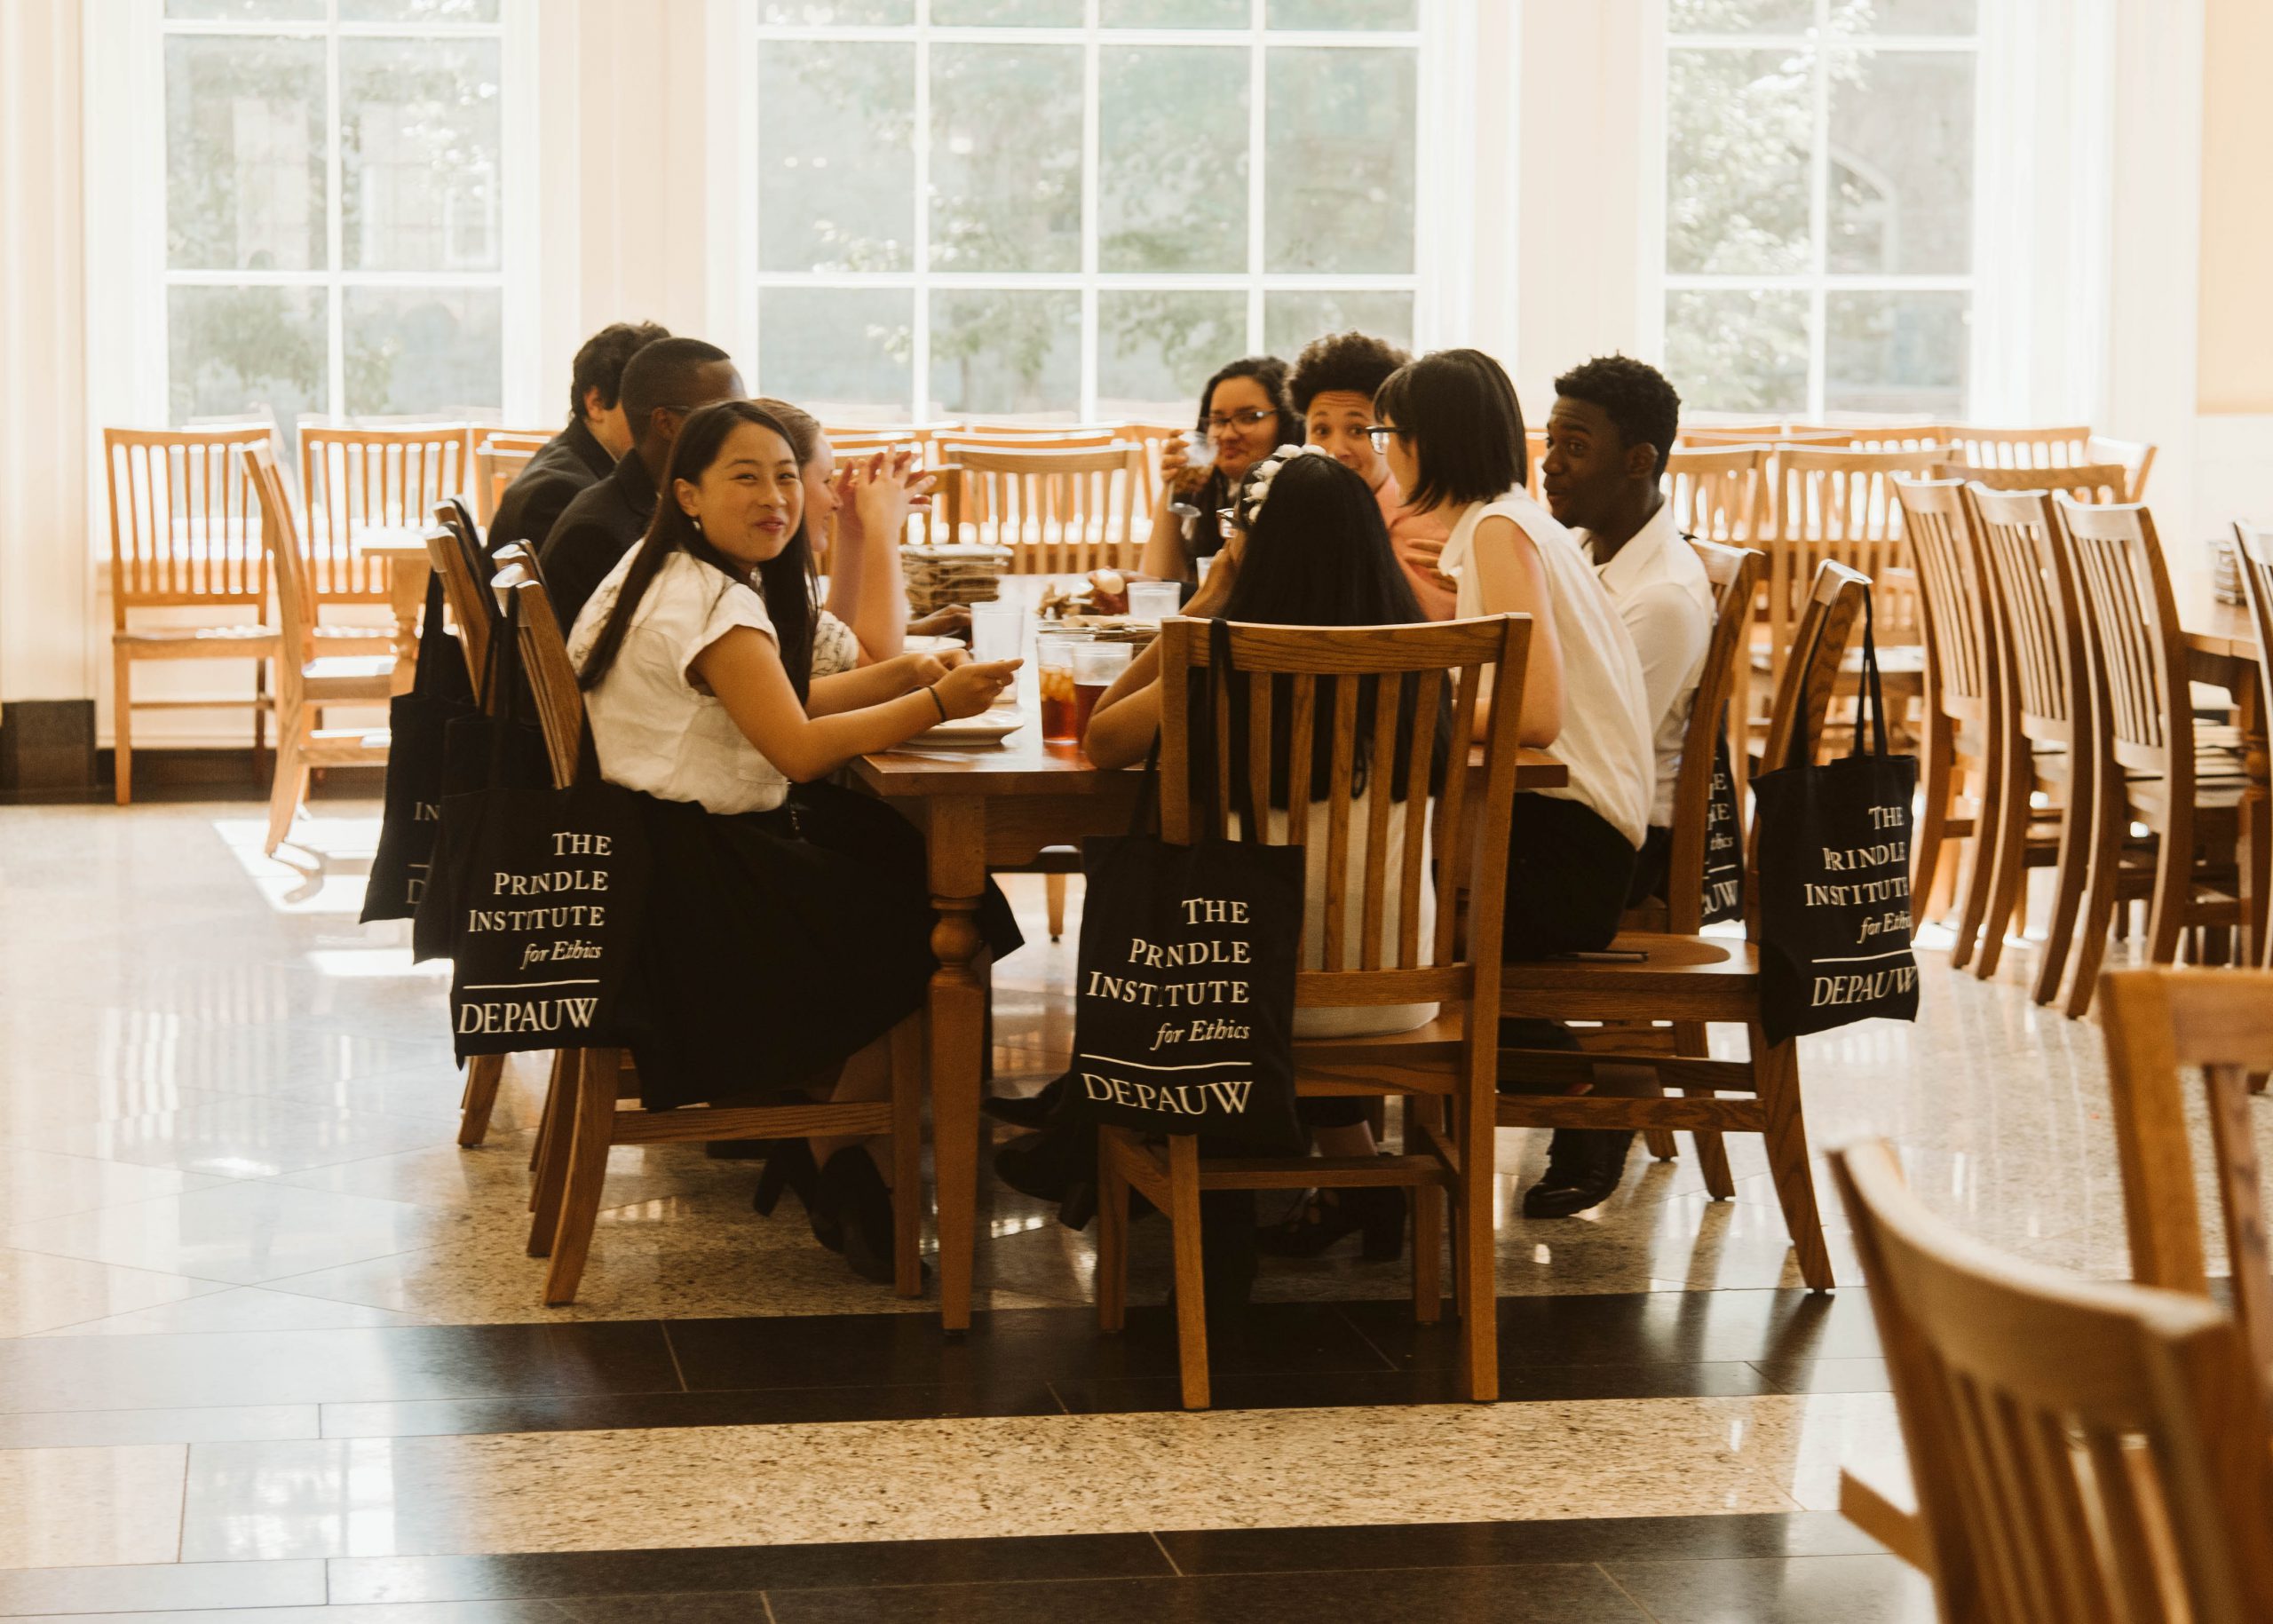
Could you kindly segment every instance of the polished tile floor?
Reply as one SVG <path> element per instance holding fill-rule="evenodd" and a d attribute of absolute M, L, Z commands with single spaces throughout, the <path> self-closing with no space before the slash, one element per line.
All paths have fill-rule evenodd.
<path fill-rule="evenodd" d="M 1801 1291 L 1762 1157 L 1736 1141 L 1737 1200 L 1708 1200 L 1690 1160 L 1635 1163 L 1614 1200 L 1580 1220 L 1533 1224 L 1503 1212 L 1498 1254 L 1505 1404 L 1453 1404 L 1449 1332 L 1411 1324 L 1402 1269 L 1341 1256 L 1268 1267 L 1250 1325 L 1217 1348 L 1217 1411 L 1179 1414 L 1157 1226 L 1143 1226 L 1130 1332 L 1101 1339 L 1089 1313 L 1090 1242 L 1010 1192 L 986 1189 L 978 1327 L 962 1342 L 814 1246 L 793 1210 L 760 1221 L 748 1206 L 754 1169 L 683 1147 L 620 1148 L 579 1304 L 549 1311 L 523 1246 L 529 1145 L 543 1076 L 517 1061 L 486 1146 L 460 1152 L 440 968 L 410 964 L 404 926 L 357 924 L 375 809 L 327 802 L 281 863 L 260 856 L 258 809 L 240 804 L 0 810 L 0 1616 L 392 1620 L 732 1619 L 1406 1618 L 1675 1620 L 1929 1618 L 1922 1587 L 1834 1515 L 1840 1466 L 1899 1474 L 1900 1446 L 1851 1249 L 1824 1189 L 1840 1293 Z M 2123 1271 L 2123 1235 L 2096 1029 L 2036 1010 L 2017 990 L 2032 964 L 2018 947 L 1995 986 L 1951 973 L 1928 951 L 1924 1017 L 1809 1041 L 1803 1065 L 1814 1143 L 1887 1133 L 1928 1202 L 2012 1251 L 2095 1274 Z M 996 1086 L 1035 1087 L 1065 1057 L 1071 947 L 1043 940 L 1038 880 L 1012 885 L 1032 944 L 997 971 Z M 1537 1170 L 1544 1135 L 1503 1135 L 1503 1206 Z"/>

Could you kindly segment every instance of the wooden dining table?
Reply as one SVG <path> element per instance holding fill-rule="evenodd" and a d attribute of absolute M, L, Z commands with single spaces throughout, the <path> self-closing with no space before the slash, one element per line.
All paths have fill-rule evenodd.
<path fill-rule="evenodd" d="M 2240 811 L 2239 867 L 2242 893 L 2245 963 L 2264 963 L 2269 896 L 2273 896 L 2273 761 L 2269 756 L 2268 729 L 2259 665 L 2263 657 L 2245 606 L 2220 600 L 2206 573 L 2174 571 L 2172 583 L 2192 679 L 2227 690 L 2234 698 L 2246 782 Z"/>
<path fill-rule="evenodd" d="M 415 677 L 418 639 L 418 621 L 431 566 L 424 529 L 413 527 L 359 527 L 351 538 L 351 548 L 358 558 L 380 561 L 386 565 L 395 663 L 392 685 L 395 693 L 408 693 Z"/>
<path fill-rule="evenodd" d="M 892 804 L 925 835 L 932 904 L 938 915 L 931 942 L 938 962 L 928 992 L 928 1067 L 931 1097 L 942 1323 L 950 1333 L 970 1326 L 975 1253 L 982 1071 L 989 986 L 975 916 L 992 868 L 1029 864 L 1046 847 L 1077 844 L 1089 835 L 1126 833 L 1143 777 L 1141 769 L 1102 770 L 1091 764 L 1076 744 L 1043 741 L 1030 661 L 1018 691 L 1027 724 L 995 745 L 925 745 L 923 741 L 859 758 L 848 769 L 852 784 Z M 1568 781 L 1565 768 L 1543 752 L 1526 749 L 1517 769 L 1520 789 L 1557 788 Z"/>

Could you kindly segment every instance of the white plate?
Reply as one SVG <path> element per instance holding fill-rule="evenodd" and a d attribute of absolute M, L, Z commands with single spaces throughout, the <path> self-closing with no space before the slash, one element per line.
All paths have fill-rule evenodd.
<path fill-rule="evenodd" d="M 962 640 L 946 637 L 919 635 L 907 635 L 904 639 L 904 651 L 908 653 L 938 654 L 952 649 L 963 651 L 967 646 Z"/>
<path fill-rule="evenodd" d="M 921 734 L 913 742 L 954 745 L 994 744 L 1027 724 L 1026 716 L 1016 709 L 996 709 L 972 717 L 953 719 L 938 725 Z"/>

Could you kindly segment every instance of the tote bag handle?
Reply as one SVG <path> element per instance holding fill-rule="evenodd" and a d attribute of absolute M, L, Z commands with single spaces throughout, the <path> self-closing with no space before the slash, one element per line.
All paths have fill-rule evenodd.
<path fill-rule="evenodd" d="M 1849 758 L 1873 755 L 1882 757 L 1891 753 L 1886 720 L 1880 668 L 1875 651 L 1872 592 L 1866 588 L 1864 594 L 1865 628 L 1862 645 L 1862 677 L 1857 716 Z M 1794 768 L 1808 766 L 1812 762 L 1805 726 L 1794 725 L 1788 741 L 1785 766 Z M 1869 730 L 1871 749 L 1865 749 L 1865 725 Z"/>

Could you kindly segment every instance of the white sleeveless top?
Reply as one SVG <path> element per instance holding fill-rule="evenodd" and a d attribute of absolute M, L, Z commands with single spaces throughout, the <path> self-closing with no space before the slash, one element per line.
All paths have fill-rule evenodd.
<path fill-rule="evenodd" d="M 1519 489 L 1464 509 L 1454 524 L 1438 566 L 1458 582 L 1456 612 L 1461 618 L 1508 612 L 1513 606 L 1485 602 L 1474 558 L 1475 539 L 1481 522 L 1491 516 L 1508 519 L 1532 541 L 1545 570 L 1563 661 L 1563 724 L 1558 738 L 1547 751 L 1568 768 L 1568 786 L 1540 793 L 1577 801 L 1594 811 L 1638 849 L 1645 837 L 1653 800 L 1656 767 L 1653 731 L 1641 664 L 1624 621 L 1572 535 L 1525 492 Z"/>

